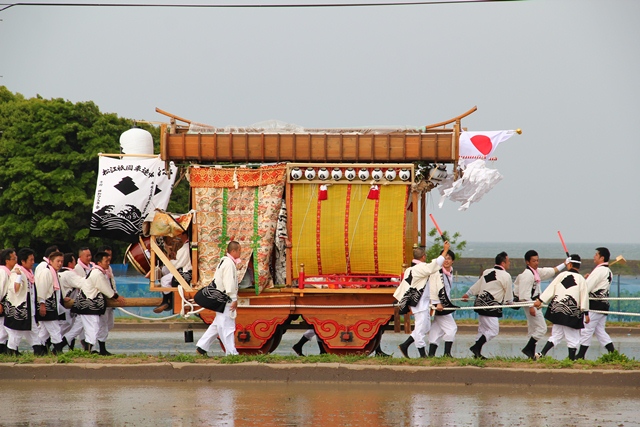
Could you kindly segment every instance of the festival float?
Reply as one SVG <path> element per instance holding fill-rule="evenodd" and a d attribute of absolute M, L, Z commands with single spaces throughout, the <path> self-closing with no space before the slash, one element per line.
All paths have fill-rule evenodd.
<path fill-rule="evenodd" d="M 498 144 L 517 131 L 485 132 L 475 139 L 462 126 L 462 119 L 476 111 L 476 107 L 447 121 L 416 128 L 307 129 L 274 120 L 243 128 L 208 126 L 156 109 L 170 120 L 161 125 L 160 157 L 152 160 L 163 162 L 167 178 L 182 170 L 189 181 L 191 213 L 177 217 L 178 231 L 165 221 L 158 227 L 151 223 L 150 235 L 131 245 L 126 255 L 138 270 L 149 275 L 152 291 L 174 291 L 173 312 L 187 314 L 196 311 L 203 321 L 211 324 L 216 312 L 200 308 L 192 301 L 197 290 L 209 284 L 228 242 L 236 239 L 243 247 L 238 273 L 240 284 L 235 334 L 237 351 L 246 354 L 274 352 L 292 321 L 299 321 L 314 329 L 321 347 L 331 354 L 369 354 L 379 345 L 383 329 L 392 323 L 395 331 L 410 328 L 408 315 L 403 326 L 393 294 L 405 268 L 411 261 L 413 244 L 427 245 L 426 194 L 438 186 L 443 198 L 469 203 L 479 200 L 502 176 L 483 165 Z M 172 269 L 169 254 L 173 237 L 184 228 L 189 230 L 192 270 L 190 282 Z M 155 265 L 160 261 L 169 268 L 180 284 L 177 288 L 160 288 Z M 461 156 L 461 140 L 477 150 L 470 155 Z"/>

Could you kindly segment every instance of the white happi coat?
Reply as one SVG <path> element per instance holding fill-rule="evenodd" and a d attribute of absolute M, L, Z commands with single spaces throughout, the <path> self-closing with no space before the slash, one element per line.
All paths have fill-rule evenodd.
<path fill-rule="evenodd" d="M 516 277 L 513 291 L 514 297 L 517 297 L 519 302 L 526 301 L 533 301 L 539 296 L 541 292 L 540 281 L 549 280 L 555 275 L 555 269 L 552 267 L 539 268 L 537 269 L 540 280 L 536 282 L 532 267 L 527 266 L 523 272 Z"/>
<path fill-rule="evenodd" d="M 112 298 L 116 292 L 112 285 L 112 281 L 101 271 L 97 268 L 91 269 L 91 271 L 87 279 L 82 284 L 81 290 L 82 290 L 87 298 L 92 299 L 96 298 L 99 293 L 101 293 L 108 298 Z"/>
<path fill-rule="evenodd" d="M 441 304 L 445 308 L 449 307 L 450 308 L 455 306 L 450 299 L 450 295 L 452 284 L 452 279 L 446 278 L 442 268 L 430 276 L 429 280 L 429 284 L 431 295 L 431 299 L 434 305 Z M 441 311 L 436 311 L 434 315 L 446 315 L 453 314 L 453 310 L 445 310 Z"/>
<path fill-rule="evenodd" d="M 37 309 L 39 304 L 43 303 L 45 304 L 46 312 L 45 316 L 43 317 L 38 314 L 38 319 L 42 321 L 57 321 L 58 317 L 59 309 L 58 305 L 60 301 L 60 291 L 55 289 L 56 285 L 59 289 L 59 281 L 58 272 L 47 262 L 42 262 L 36 269 L 34 274 L 37 299 L 35 308 Z"/>
<path fill-rule="evenodd" d="M 492 317 L 502 317 L 502 308 L 492 308 L 490 307 L 512 302 L 513 298 L 512 283 L 512 278 L 501 266 L 496 266 L 485 270 L 479 280 L 470 287 L 466 294 L 476 296 L 474 306 L 479 308 L 474 310 L 477 314 Z"/>
<path fill-rule="evenodd" d="M 84 276 L 80 276 L 76 270 L 67 269 L 63 268 L 59 274 L 61 290 L 63 297 L 67 297 L 74 298 L 76 293 L 81 289 L 83 284 L 85 280 Z"/>
<path fill-rule="evenodd" d="M 608 298 L 609 296 L 610 286 L 613 278 L 612 273 L 607 263 L 602 263 L 595 267 L 586 280 L 586 286 L 590 298 Z M 590 304 L 589 308 L 592 310 L 609 311 L 610 305 L 609 300 L 590 300 Z"/>
<path fill-rule="evenodd" d="M 583 314 L 589 310 L 589 297 L 585 280 L 576 270 L 570 270 L 559 274 L 550 284 L 539 297 L 540 301 L 544 303 L 549 303 L 545 314 L 545 318 L 554 324 L 566 326 L 575 329 L 581 329 L 584 327 L 583 318 Z"/>
<path fill-rule="evenodd" d="M 232 257 L 227 254 L 222 258 L 214 275 L 214 279 L 217 289 L 226 293 L 230 297 L 232 301 L 236 301 L 238 296 L 238 289 L 237 270 L 235 262 Z"/>
<path fill-rule="evenodd" d="M 84 268 L 81 264 L 79 260 L 78 261 L 75 267 L 74 266 L 74 271 L 79 275 L 85 278 L 87 277 L 91 270 L 95 265 L 94 263 L 90 262 L 89 268 Z"/>
<path fill-rule="evenodd" d="M 439 270 L 444 261 L 444 257 L 440 256 L 429 263 L 423 262 L 410 267 L 405 270 L 402 281 L 394 293 L 394 298 L 399 301 L 404 297 L 409 288 L 414 288 L 422 293 L 419 302 L 415 307 L 410 307 L 413 313 L 425 311 L 429 309 L 431 304 L 431 293 L 428 284 L 428 280 L 431 275 Z"/>
<path fill-rule="evenodd" d="M 0 265 L 0 302 L 2 302 L 6 296 L 8 291 L 9 284 L 9 280 L 11 273 L 11 272 L 6 266 L 2 265 L 1 267 Z"/>
<path fill-rule="evenodd" d="M 113 298 L 116 294 L 115 290 L 113 289 L 107 274 L 97 267 L 93 267 L 86 280 L 81 283 L 81 291 L 75 301 L 72 312 L 83 315 L 101 315 L 105 313 L 106 307 L 106 302 L 104 298 Z"/>
<path fill-rule="evenodd" d="M 28 331 L 32 330 L 35 323 L 34 317 L 35 303 L 35 288 L 34 283 L 31 283 L 22 271 L 20 275 L 16 274 L 17 266 L 12 272 L 9 279 L 9 284 L 6 297 L 5 314 L 5 327 L 16 330 Z M 19 283 L 19 289 L 15 291 L 15 283 Z"/>

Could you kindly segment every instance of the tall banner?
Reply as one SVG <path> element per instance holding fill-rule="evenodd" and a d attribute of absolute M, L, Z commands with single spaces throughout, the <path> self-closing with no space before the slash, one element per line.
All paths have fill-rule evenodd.
<path fill-rule="evenodd" d="M 171 164 L 171 177 L 168 178 L 164 162 L 158 158 L 129 160 L 106 157 L 100 157 L 99 161 L 98 176 L 90 227 L 90 235 L 104 237 L 130 242 L 137 242 L 142 229 L 142 224 L 148 214 L 157 208 L 166 209 L 177 170 L 175 166 Z"/>

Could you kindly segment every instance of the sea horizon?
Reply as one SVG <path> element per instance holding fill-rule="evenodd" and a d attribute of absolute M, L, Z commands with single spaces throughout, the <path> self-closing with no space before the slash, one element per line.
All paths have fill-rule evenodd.
<path fill-rule="evenodd" d="M 565 258 L 566 256 L 564 249 L 559 241 L 553 242 L 477 242 L 467 241 L 466 247 L 462 252 L 461 256 L 471 258 L 492 258 L 499 253 L 503 251 L 507 252 L 511 258 L 523 258 L 526 251 L 531 249 L 536 250 L 541 258 Z M 640 243 L 571 243 L 566 245 L 569 253 L 577 253 L 583 258 L 592 258 L 597 247 L 607 247 L 611 254 L 611 259 L 615 259 L 618 255 L 622 255 L 626 260 L 640 260 Z"/>

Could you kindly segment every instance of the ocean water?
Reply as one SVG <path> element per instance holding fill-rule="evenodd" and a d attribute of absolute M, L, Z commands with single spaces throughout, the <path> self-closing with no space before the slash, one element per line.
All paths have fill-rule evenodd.
<path fill-rule="evenodd" d="M 466 248 L 462 254 L 463 257 L 484 258 L 492 258 L 502 251 L 506 251 L 511 258 L 523 258 L 525 253 L 530 249 L 534 249 L 539 253 L 541 258 L 566 258 L 565 252 L 559 240 L 556 242 L 527 242 L 523 243 L 517 242 L 467 242 Z M 640 243 L 610 243 L 575 243 L 567 244 L 570 253 L 577 253 L 583 258 L 592 258 L 595 252 L 595 248 L 603 246 L 610 250 L 612 259 L 621 254 L 626 260 L 640 260 Z"/>

